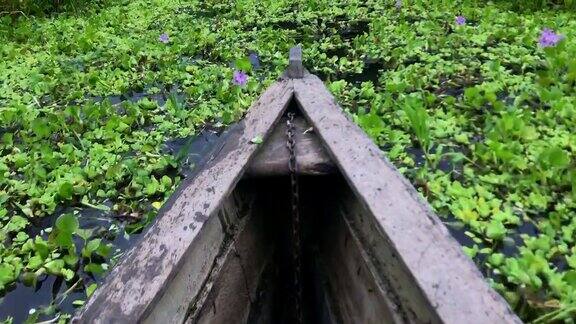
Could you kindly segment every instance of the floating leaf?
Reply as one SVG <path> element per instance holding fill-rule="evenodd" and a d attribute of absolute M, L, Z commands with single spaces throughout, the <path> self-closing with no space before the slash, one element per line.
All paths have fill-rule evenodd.
<path fill-rule="evenodd" d="M 78 258 L 76 254 L 75 254 L 73 250 L 72 253 L 64 256 L 63 259 L 67 265 L 68 264 L 70 266 L 75 266 L 78 261 Z"/>
<path fill-rule="evenodd" d="M 72 303 L 74 306 L 79 307 L 83 306 L 85 303 L 85 301 L 83 300 L 74 300 Z"/>
<path fill-rule="evenodd" d="M 245 57 L 235 61 L 235 65 L 238 70 L 241 70 L 245 72 L 250 72 L 252 69 L 252 63 L 251 63 L 249 58 Z"/>
<path fill-rule="evenodd" d="M 504 237 L 506 233 L 506 229 L 502 223 L 497 221 L 489 222 L 486 228 L 486 234 L 488 238 L 493 239 L 499 240 L 503 238 Z"/>
<path fill-rule="evenodd" d="M 97 250 L 101 243 L 101 239 L 93 239 L 87 243 L 82 252 L 82 255 L 87 258 L 90 257 L 93 252 Z"/>
<path fill-rule="evenodd" d="M 61 231 L 70 233 L 74 233 L 79 227 L 79 223 L 76 216 L 74 214 L 70 213 L 66 213 L 59 216 L 56 221 L 56 228 Z"/>
<path fill-rule="evenodd" d="M 61 272 L 65 264 L 63 260 L 58 260 L 53 260 L 45 264 L 44 266 L 48 271 L 50 274 L 57 275 L 61 274 Z"/>
<path fill-rule="evenodd" d="M 61 270 L 61 273 L 64 277 L 66 281 L 69 281 L 73 279 L 75 275 L 75 272 L 69 269 L 65 269 L 65 268 Z"/>
<path fill-rule="evenodd" d="M 2 263 L 0 265 L 0 288 L 4 287 L 15 280 L 15 273 L 14 268 L 15 267 L 10 264 Z"/>
<path fill-rule="evenodd" d="M 59 190 L 58 192 L 61 198 L 68 200 L 72 198 L 73 194 L 73 188 L 72 184 L 68 182 L 65 182 L 60 185 Z"/>
<path fill-rule="evenodd" d="M 153 202 L 152 204 L 152 208 L 153 207 L 157 210 L 158 210 L 162 207 L 163 203 L 158 201 L 157 202 Z"/>
<path fill-rule="evenodd" d="M 93 296 L 92 295 L 96 289 L 97 288 L 97 284 L 95 283 L 93 283 L 87 287 L 86 290 L 87 297 Z"/>
<path fill-rule="evenodd" d="M 101 275 L 103 274 L 105 270 L 101 264 L 93 263 L 89 263 L 84 267 L 84 271 L 91 273 L 95 275 Z"/>
<path fill-rule="evenodd" d="M 41 256 L 37 255 L 32 257 L 31 257 L 28 262 L 27 268 L 34 270 L 38 269 L 43 263 L 44 260 L 43 260 Z"/>
<path fill-rule="evenodd" d="M 263 141 L 263 139 L 261 135 L 258 135 L 253 138 L 252 138 L 250 142 L 253 144 L 261 144 Z"/>

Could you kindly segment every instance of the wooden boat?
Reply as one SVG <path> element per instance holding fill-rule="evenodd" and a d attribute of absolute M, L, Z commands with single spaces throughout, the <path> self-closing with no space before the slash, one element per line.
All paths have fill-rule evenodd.
<path fill-rule="evenodd" d="M 286 74 L 274 84 L 252 105 L 243 121 L 234 127 L 196 175 L 186 180 L 161 210 L 156 221 L 137 244 L 127 253 L 72 321 L 84 323 L 181 323 L 276 323 L 299 322 L 297 312 L 304 323 L 511 323 L 520 321 L 501 297 L 491 289 L 473 263 L 462 253 L 461 248 L 429 206 L 421 200 L 412 186 L 383 156 L 381 152 L 361 130 L 347 118 L 319 78 L 303 70 L 301 63 L 301 51 L 295 47 L 290 54 L 290 66 Z M 294 243 L 291 234 L 291 191 L 285 133 L 286 112 L 295 112 L 297 170 L 299 185 L 299 209 L 301 220 L 300 285 L 294 285 Z M 302 292 L 301 299 L 296 298 L 299 288 Z M 253 140 L 262 137 L 263 143 Z"/>

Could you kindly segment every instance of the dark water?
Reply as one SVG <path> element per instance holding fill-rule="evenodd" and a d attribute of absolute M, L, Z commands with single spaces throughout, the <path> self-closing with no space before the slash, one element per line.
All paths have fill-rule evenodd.
<path fill-rule="evenodd" d="M 2 298 L 0 302 L 0 319 L 6 319 L 9 315 L 13 317 L 14 323 L 22 323 L 28 316 L 28 312 L 30 308 L 40 309 L 48 306 L 52 303 L 56 304 L 56 309 L 65 313 L 74 313 L 75 307 L 72 301 L 85 299 L 84 288 L 95 282 L 99 282 L 102 278 L 96 278 L 78 269 L 77 276 L 69 282 L 65 282 L 62 278 L 46 274 L 39 277 L 36 285 L 29 287 L 20 282 L 13 286 Z M 131 246 L 131 241 L 135 236 L 125 236 L 123 224 L 117 223 L 110 213 L 90 208 L 61 208 L 54 214 L 41 219 L 26 230 L 27 234 L 31 237 L 38 235 L 47 240 L 48 234 L 42 230 L 53 225 L 58 216 L 65 213 L 78 212 L 77 217 L 81 228 L 88 229 L 94 229 L 96 236 L 100 236 L 105 242 L 114 244 L 114 248 L 123 251 Z M 79 254 L 84 244 L 81 238 L 75 236 L 74 240 Z M 107 230 L 115 223 L 120 229 L 117 234 Z M 64 297 L 63 294 L 77 282 L 81 277 L 82 281 Z M 49 320 L 51 316 L 41 316 L 40 320 Z M 80 269 L 84 266 L 80 264 Z"/>
<path fill-rule="evenodd" d="M 104 277 L 94 276 L 81 270 L 77 270 L 77 277 L 68 282 L 51 275 L 44 275 L 39 278 L 35 287 L 29 287 L 20 282 L 12 286 L 0 299 L 0 321 L 12 316 L 14 323 L 22 323 L 28 316 L 28 311 L 32 308 L 39 310 L 54 303 L 58 311 L 71 314 L 77 310 L 72 301 L 85 299 L 85 288 L 94 282 L 98 283 L 102 281 Z M 104 242 L 114 244 L 112 254 L 116 255 L 132 247 L 141 234 L 127 234 L 126 224 L 113 212 L 90 208 L 67 207 L 58 209 L 54 214 L 39 219 L 26 230 L 27 234 L 31 237 L 39 235 L 47 239 L 49 235 L 42 230 L 53 225 L 60 214 L 76 212 L 81 228 L 88 229 L 94 229 L 94 235 L 101 238 Z M 191 176 L 198 167 L 221 140 L 221 135 L 225 132 L 222 127 L 205 126 L 198 134 L 184 138 L 179 138 L 166 141 L 162 149 L 164 153 L 174 155 L 180 164 L 180 175 L 185 177 Z M 80 277 L 83 281 L 68 293 L 66 298 L 61 297 Z M 81 238 L 75 237 L 75 243 L 79 254 L 84 244 Z M 40 320 L 50 320 L 55 316 L 40 316 Z M 112 202 L 106 201 L 103 205 L 112 206 Z M 118 230 L 111 231 L 110 226 L 116 226 Z M 81 263 L 79 269 L 84 268 Z"/>
<path fill-rule="evenodd" d="M 180 167 L 180 173 L 185 177 L 191 176 L 197 168 L 201 165 L 203 161 L 222 139 L 222 135 L 226 133 L 224 127 L 215 127 L 207 124 L 198 134 L 183 138 L 178 138 L 164 142 L 163 151 L 165 153 L 174 155 L 179 163 Z"/>
<path fill-rule="evenodd" d="M 44 278 L 40 278 L 36 287 L 28 287 L 21 283 L 16 284 L 14 288 L 3 297 L 0 306 L 0 319 L 5 319 L 12 315 L 14 323 L 21 323 L 25 321 L 28 316 L 28 310 L 33 308 L 38 309 L 43 306 L 49 306 L 58 294 L 63 294 L 74 283 L 66 283 L 54 276 L 49 275 L 45 275 Z M 68 314 L 74 312 L 74 307 L 71 303 L 75 300 L 84 299 L 85 296 L 81 285 L 78 289 L 73 290 L 57 309 Z M 51 317 L 42 317 L 43 320 L 47 320 Z"/>

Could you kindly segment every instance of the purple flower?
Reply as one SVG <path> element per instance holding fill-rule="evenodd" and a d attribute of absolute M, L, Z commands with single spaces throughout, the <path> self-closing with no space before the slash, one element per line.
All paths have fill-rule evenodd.
<path fill-rule="evenodd" d="M 402 0 L 396 0 L 395 5 L 396 9 L 399 10 L 401 9 L 403 4 Z"/>
<path fill-rule="evenodd" d="M 242 86 L 246 85 L 248 79 L 248 75 L 245 73 L 241 71 L 236 70 L 233 74 L 233 79 L 232 81 L 235 85 Z"/>
<path fill-rule="evenodd" d="M 546 28 L 542 30 L 542 31 L 538 42 L 540 47 L 544 48 L 549 47 L 553 47 L 557 45 L 564 37 L 563 35 L 560 35 L 556 33 L 552 30 L 548 28 Z"/>
<path fill-rule="evenodd" d="M 466 23 L 466 18 L 463 16 L 457 16 L 455 19 L 456 24 L 460 26 L 465 25 Z"/>
<path fill-rule="evenodd" d="M 159 41 L 165 44 L 167 44 L 169 41 L 169 35 L 166 33 L 164 33 L 159 36 Z"/>

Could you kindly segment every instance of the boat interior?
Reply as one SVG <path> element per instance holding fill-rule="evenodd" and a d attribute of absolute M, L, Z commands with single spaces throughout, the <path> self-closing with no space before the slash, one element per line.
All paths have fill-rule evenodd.
<path fill-rule="evenodd" d="M 404 270 L 393 248 L 379 228 L 376 220 L 349 186 L 298 110 L 293 103 L 288 110 L 296 113 L 299 136 L 308 136 L 308 153 L 315 155 L 302 164 L 298 172 L 301 250 L 301 285 L 295 284 L 294 245 L 292 229 L 291 183 L 289 173 L 281 167 L 287 165 L 288 154 L 285 148 L 285 122 L 278 123 L 278 136 L 271 135 L 251 165 L 262 163 L 258 155 L 279 162 L 282 166 L 250 168 L 221 205 L 217 215 L 211 215 L 186 262 L 195 262 L 194 254 L 202 255 L 208 246 L 219 246 L 217 256 L 192 303 L 186 306 L 185 322 L 190 323 L 296 323 L 373 323 L 414 321 L 435 322 L 433 309 L 413 284 L 409 272 Z M 187 298 L 177 298 L 178 286 L 193 278 L 202 276 L 193 272 L 193 265 L 184 264 L 147 320 L 158 322 L 166 308 L 162 305 Z M 269 151 L 274 148 L 283 152 L 275 159 Z M 296 292 L 297 286 L 301 287 L 301 299 Z M 297 138 L 302 144 L 306 139 Z"/>

